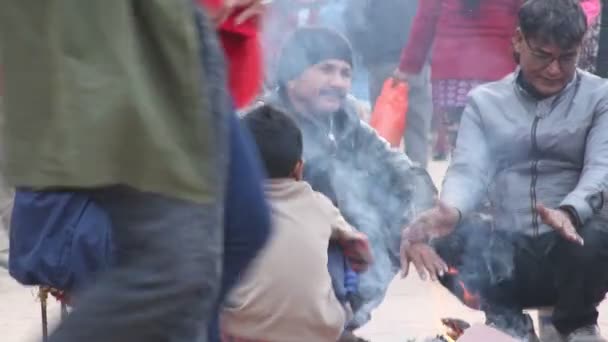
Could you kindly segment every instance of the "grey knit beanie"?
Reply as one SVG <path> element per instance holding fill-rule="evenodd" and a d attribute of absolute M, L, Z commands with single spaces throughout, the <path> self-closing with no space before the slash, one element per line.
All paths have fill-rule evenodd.
<path fill-rule="evenodd" d="M 296 30 L 283 46 L 280 55 L 277 75 L 279 86 L 283 86 L 287 82 L 296 78 L 309 67 L 329 59 L 335 59 L 344 61 L 353 66 L 353 54 L 352 49 L 347 39 L 337 32 L 327 28 L 315 27 L 307 27 Z"/>

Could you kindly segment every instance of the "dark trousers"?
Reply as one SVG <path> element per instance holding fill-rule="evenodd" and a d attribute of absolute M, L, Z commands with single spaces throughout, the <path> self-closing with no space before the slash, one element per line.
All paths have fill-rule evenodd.
<path fill-rule="evenodd" d="M 87 192 L 111 216 L 116 253 L 116 265 L 98 283 L 80 297 L 75 309 L 51 336 L 50 342 L 145 342 L 154 341 L 183 342 L 206 341 L 206 324 L 216 303 L 219 286 L 223 236 L 220 224 L 221 210 L 216 204 L 202 205 L 154 194 L 144 193 L 125 187 L 113 187 Z"/>
<path fill-rule="evenodd" d="M 504 329 L 522 330 L 525 323 L 521 320 L 523 309 L 542 306 L 554 306 L 553 322 L 559 333 L 566 334 L 584 326 L 597 323 L 598 313 L 596 306 L 605 298 L 608 282 L 608 233 L 591 228 L 583 228 L 580 232 L 585 241 L 585 246 L 579 246 L 569 242 L 552 232 L 533 237 L 490 230 L 489 227 L 465 228 L 461 226 L 456 233 L 435 242 L 435 247 L 438 253 L 448 264 L 457 269 L 441 279 L 442 284 L 468 306 L 485 311 L 488 320 Z"/>

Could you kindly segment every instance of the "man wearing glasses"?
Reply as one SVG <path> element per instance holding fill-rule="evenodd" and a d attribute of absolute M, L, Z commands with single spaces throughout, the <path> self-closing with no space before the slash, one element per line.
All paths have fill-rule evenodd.
<path fill-rule="evenodd" d="M 578 69 L 576 65 L 587 27 L 585 15 L 577 0 L 528 0 L 519 11 L 519 27 L 514 38 L 514 53 L 520 68 L 505 79 L 476 88 L 469 95 L 469 102 L 464 112 L 455 152 L 444 181 L 441 198 L 437 206 L 421 214 L 403 233 L 401 255 L 403 271 L 407 274 L 411 262 L 423 278 L 437 279 L 468 306 L 485 311 L 488 323 L 526 341 L 537 341 L 530 318 L 523 314 L 525 307 L 554 306 L 553 322 L 561 340 L 570 342 L 604 341 L 597 327 L 598 313 L 596 306 L 605 296 L 608 282 L 608 213 L 604 207 L 604 194 L 608 188 L 608 82 Z M 475 219 L 475 214 L 486 202 L 488 198 L 491 221 Z"/>

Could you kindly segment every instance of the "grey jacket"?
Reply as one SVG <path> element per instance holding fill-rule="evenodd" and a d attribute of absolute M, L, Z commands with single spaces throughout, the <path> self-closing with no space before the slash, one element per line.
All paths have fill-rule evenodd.
<path fill-rule="evenodd" d="M 354 318 L 350 326 L 361 326 L 369 320 L 370 314 L 383 300 L 386 289 L 400 267 L 399 256 L 399 245 L 402 228 L 422 211 L 432 206 L 436 190 L 427 172 L 410 161 L 404 153 L 394 149 L 371 128 L 359 118 L 356 99 L 348 98 L 343 108 L 330 117 L 320 118 L 308 118 L 293 111 L 283 98 L 276 93 L 272 93 L 262 102 L 281 108 L 294 117 L 303 133 L 305 168 L 305 178 L 315 190 L 321 192 L 331 199 L 351 225 L 368 235 L 374 258 L 374 263 L 368 271 L 361 276 L 359 286 L 359 299 L 354 306 Z"/>
<path fill-rule="evenodd" d="M 602 210 L 604 206 L 603 194 L 608 188 L 608 81 L 579 70 L 575 77 L 561 93 L 550 98 L 537 101 L 517 83 L 518 71 L 499 81 L 480 86 L 471 92 L 469 102 L 464 112 L 454 155 L 443 184 L 442 199 L 448 204 L 456 207 L 465 215 L 477 209 L 486 196 L 490 200 L 496 228 L 534 236 L 552 230 L 547 225 L 543 224 L 535 209 L 537 204 L 543 204 L 549 207 L 569 207 L 575 210 L 578 223 L 608 230 L 607 217 Z"/>

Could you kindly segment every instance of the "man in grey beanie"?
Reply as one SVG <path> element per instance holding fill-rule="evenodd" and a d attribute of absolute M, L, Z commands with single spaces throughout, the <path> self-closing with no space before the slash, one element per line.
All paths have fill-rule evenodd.
<path fill-rule="evenodd" d="M 411 162 L 405 154 L 394 149 L 360 118 L 364 114 L 358 101 L 350 95 L 353 66 L 350 43 L 340 34 L 326 28 L 302 28 L 295 32 L 283 47 L 278 67 L 278 89 L 268 94 L 262 102 L 279 108 L 292 115 L 302 130 L 304 141 L 305 179 L 317 190 L 329 197 L 339 208 L 344 217 L 355 227 L 368 235 L 376 263 L 360 278 L 357 293 L 350 293 L 347 280 L 345 295 L 354 312 L 354 317 L 349 324 L 347 333 L 365 324 L 370 318 L 371 311 L 380 304 L 389 284 L 399 269 L 399 241 L 403 226 L 412 220 L 417 213 L 433 205 L 436 190 L 427 172 Z M 337 254 L 330 250 L 330 272 L 337 284 L 341 282 L 335 276 L 342 273 L 331 265 Z M 337 296 L 341 297 L 341 286 L 335 286 Z"/>

